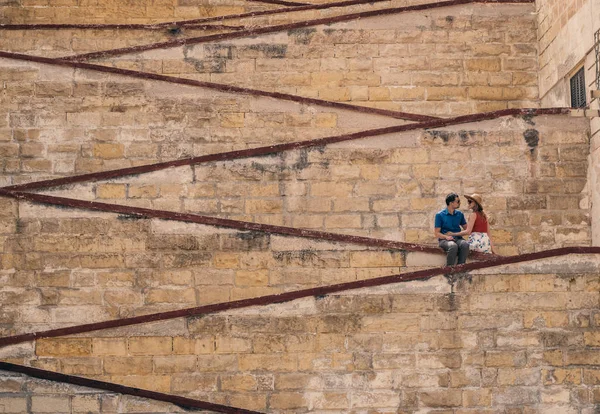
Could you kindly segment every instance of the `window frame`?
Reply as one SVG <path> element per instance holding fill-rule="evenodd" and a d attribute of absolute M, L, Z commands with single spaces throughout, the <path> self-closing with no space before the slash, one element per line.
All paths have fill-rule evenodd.
<path fill-rule="evenodd" d="M 583 65 L 577 69 L 569 76 L 570 106 L 575 109 L 584 108 L 587 106 L 587 100 L 585 78 L 585 69 Z"/>

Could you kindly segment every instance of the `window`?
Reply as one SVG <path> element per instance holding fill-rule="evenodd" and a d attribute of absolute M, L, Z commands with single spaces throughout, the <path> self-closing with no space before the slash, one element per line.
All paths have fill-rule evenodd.
<path fill-rule="evenodd" d="M 586 106 L 585 80 L 585 74 L 583 66 L 570 80 L 571 94 L 571 108 L 582 108 Z"/>

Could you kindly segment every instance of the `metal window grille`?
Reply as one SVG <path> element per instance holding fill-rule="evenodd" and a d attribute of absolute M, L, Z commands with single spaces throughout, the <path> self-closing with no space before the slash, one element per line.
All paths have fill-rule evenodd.
<path fill-rule="evenodd" d="M 581 108 L 586 106 L 585 81 L 585 74 L 583 66 L 570 80 L 571 94 L 571 107 L 576 108 Z"/>

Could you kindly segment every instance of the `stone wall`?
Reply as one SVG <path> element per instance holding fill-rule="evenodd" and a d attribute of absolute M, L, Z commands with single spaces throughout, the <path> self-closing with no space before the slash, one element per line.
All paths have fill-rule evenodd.
<path fill-rule="evenodd" d="M 560 0 L 537 0 L 536 5 L 539 15 L 539 34 L 540 50 L 545 50 L 556 38 L 561 29 L 565 27 L 573 16 L 586 7 L 585 3 L 590 3 L 586 0 L 582 1 L 572 0 L 558 1 Z"/>
<path fill-rule="evenodd" d="M 136 56 L 125 56 L 108 62 L 119 67 L 140 68 L 170 75 L 277 91 L 337 101 L 348 101 L 363 105 L 433 115 L 456 115 L 515 107 L 536 107 L 538 95 L 536 73 L 537 69 L 535 37 L 536 22 L 530 5 L 471 5 L 436 9 L 426 12 L 415 12 L 377 17 L 262 36 L 252 39 L 203 44 L 170 50 L 168 55 L 155 51 Z M 502 24 L 503 31 L 495 30 L 496 24 Z"/>
<path fill-rule="evenodd" d="M 592 205 L 592 219 L 591 223 L 592 235 L 592 241 L 593 245 L 600 245 L 600 219 L 598 215 L 600 207 L 600 171 L 598 167 L 600 164 L 600 119 L 596 118 L 591 120 L 592 130 L 593 131 L 590 146 L 590 154 L 589 161 L 590 163 L 588 179 L 590 189 Z M 595 105 L 597 108 L 598 104 L 596 101 Z"/>
<path fill-rule="evenodd" d="M 370 17 L 347 22 L 315 26 L 234 40 L 204 43 L 98 60 L 100 64 L 194 79 L 294 94 L 328 100 L 350 102 L 362 105 L 432 115 L 448 116 L 516 107 L 538 107 L 536 18 L 531 4 L 474 4 L 413 12 Z M 119 36 L 110 36 L 110 31 L 58 31 L 55 36 L 49 36 L 47 31 L 9 32 L 1 45 L 4 50 L 55 57 L 191 37 L 202 35 L 193 31 L 175 35 L 169 32 L 121 31 Z M 260 27 L 281 22 L 272 19 L 289 19 L 288 15 L 277 15 L 230 22 L 249 27 Z M 332 17 L 352 10 L 317 11 L 317 17 Z M 296 16 L 294 21 L 313 17 L 304 13 Z"/>
<path fill-rule="evenodd" d="M 587 245 L 590 241 L 586 161 L 588 154 L 587 120 L 560 116 L 542 116 L 524 119 L 510 117 L 440 129 L 399 133 L 266 156 L 180 167 L 130 178 L 69 186 L 47 193 L 59 196 L 222 217 L 232 219 L 337 232 L 418 243 L 432 243 L 432 218 L 444 205 L 445 195 L 451 191 L 467 194 L 482 193 L 487 211 L 494 217 L 492 235 L 502 254 L 515 254 L 569 245 Z"/>
<path fill-rule="evenodd" d="M 595 71 L 594 34 L 600 27 L 600 20 L 599 16 L 600 4 L 597 0 L 579 1 L 575 0 L 563 1 L 538 1 L 536 3 L 539 15 L 538 36 L 540 43 L 540 52 L 539 61 L 540 69 L 539 78 L 540 95 L 543 106 L 570 106 L 570 90 L 569 79 L 582 64 L 586 68 L 586 87 L 589 88 L 595 79 Z"/>
<path fill-rule="evenodd" d="M 585 73 L 587 103 L 591 109 L 599 109 L 598 100 L 592 100 L 588 91 L 598 89 L 596 81 L 596 58 L 594 40 L 594 35 L 600 28 L 600 0 L 574 1 L 538 1 L 539 21 L 538 37 L 540 41 L 540 73 L 539 80 L 541 102 L 543 106 L 570 106 L 570 77 L 583 66 Z M 599 166 L 598 141 L 600 129 L 600 119 L 596 117 L 591 119 L 591 139 L 589 184 L 593 211 L 592 217 L 598 217 L 597 209 L 600 204 Z M 594 245 L 600 244 L 600 221 L 594 218 L 592 223 Z"/>
<path fill-rule="evenodd" d="M 77 5 L 52 2 L 33 5 L 0 2 L 0 19 L 7 24 L 28 24 L 32 25 L 55 24 L 93 24 L 100 25 L 108 23 L 125 25 L 164 24 L 158 27 L 135 28 L 122 26 L 118 29 L 101 27 L 45 29 L 38 26 L 33 30 L 4 31 L 0 43 L 2 50 L 18 51 L 45 56 L 62 56 L 152 43 L 222 33 L 229 33 L 240 30 L 302 21 L 380 9 L 430 3 L 430 0 L 392 0 L 338 7 L 329 7 L 318 10 L 311 9 L 294 11 L 294 8 L 258 2 L 204 1 L 180 5 L 170 4 L 170 10 L 155 2 L 125 2 L 119 1 L 81 2 Z M 202 20 L 196 24 L 184 25 L 184 22 Z M 247 15 L 241 18 L 228 16 Z"/>
<path fill-rule="evenodd" d="M 450 189 L 463 193 L 481 192 L 489 210 L 497 218 L 493 230 L 502 253 L 508 254 L 566 245 L 589 243 L 589 199 L 586 188 L 587 171 L 581 161 L 588 157 L 589 139 L 586 119 L 553 116 L 503 119 L 434 130 L 406 132 L 259 158 L 186 167 L 136 178 L 137 182 L 101 183 L 64 189 L 55 194 L 127 203 L 139 206 L 212 215 L 284 225 L 330 230 L 412 242 L 432 243 L 430 220 Z M 136 81 L 119 76 L 26 63 L 5 59 L 2 127 L 3 183 L 16 184 L 48 178 L 114 169 L 220 152 L 337 135 L 403 123 L 396 119 L 240 95 L 150 81 Z"/>
<path fill-rule="evenodd" d="M 487 413 L 592 414 L 600 403 L 598 260 L 592 256 L 563 258 L 476 272 L 452 286 L 442 276 L 426 281 L 371 288 L 279 304 L 25 343 L 0 349 L 2 360 L 262 411 L 279 412 L 457 414 Z M 172 168 L 157 172 L 44 190 L 50 195 L 433 245 L 432 219 L 448 191 L 480 192 L 493 219 L 492 235 L 502 255 L 591 243 L 590 221 L 596 165 L 586 166 L 592 132 L 586 119 L 559 115 L 507 117 L 440 128 L 421 129 L 269 155 Z M 11 335 L 192 307 L 414 271 L 444 264 L 444 255 L 372 247 L 37 204 L 0 199 L 0 336 Z M 455 115 L 495 109 L 538 106 L 536 21 L 533 5 L 482 4 L 371 18 L 218 43 L 202 44 L 100 60 L 96 63 L 429 115 Z M 0 62 L 0 182 L 1 186 L 332 136 L 408 123 L 391 117 L 198 88 L 2 58 Z M 0 1 L 0 21 L 12 23 L 145 23 L 278 7 L 252 3 L 44 1 Z M 32 380 L 4 372 L 0 376 L 0 412 L 175 412 L 179 407 Z M 203 32 L 72 31 L 1 32 L 0 49 L 47 56 L 58 56 L 188 37 Z M 246 25 L 287 23 L 369 9 L 420 3 L 399 0 L 339 10 L 312 11 L 231 22 Z"/>
<path fill-rule="evenodd" d="M 250 43 L 246 40 L 215 44 L 200 45 L 176 51 L 166 59 L 154 54 L 144 59 L 165 74 L 203 79 L 338 101 L 350 101 L 364 105 L 431 115 L 455 115 L 515 107 L 536 107 L 537 103 L 535 20 L 528 6 L 502 6 L 475 5 L 467 7 L 451 7 L 428 11 L 370 18 L 341 24 L 323 26 L 260 37 Z M 126 57 L 114 64 L 132 66 L 131 58 Z M 495 30 L 495 24 L 502 24 L 503 31 Z"/>
<path fill-rule="evenodd" d="M 4 87 L 0 96 L 0 142 L 5 184 L 11 175 L 14 183 L 36 180 L 50 176 L 60 176 L 119 168 L 180 158 L 335 135 L 364 129 L 402 124 L 401 120 L 375 116 L 360 116 L 353 112 L 306 106 L 272 99 L 222 93 L 207 89 L 188 87 L 159 82 L 149 82 L 90 71 L 78 71 L 3 59 L 0 74 Z"/>
<path fill-rule="evenodd" d="M 99 331 L 89 335 L 41 340 L 3 351 L 8 360 L 63 372 L 268 412 L 313 412 L 336 413 L 354 411 L 426 413 L 514 412 L 516 407 L 531 413 L 593 413 L 600 401 L 598 359 L 598 307 L 599 295 L 598 259 L 590 257 L 562 257 L 555 260 L 505 266 L 499 275 L 496 270 L 474 274 L 472 280 L 462 280 L 453 292 L 442 276 L 423 282 L 384 286 L 273 305 L 114 330 Z"/>
<path fill-rule="evenodd" d="M 191 0 L 114 1 L 108 0 L 63 0 L 59 1 L 47 0 L 1 0 L 0 5 L 0 24 L 44 24 L 75 23 L 100 24 L 106 23 L 139 24 L 165 22 L 234 14 L 280 7 L 263 3 L 232 0 L 225 1 Z"/>
<path fill-rule="evenodd" d="M 185 410 L 171 404 L 95 390 L 88 388 L 46 381 L 6 372 L 2 372 L 2 378 L 0 382 L 0 389 L 2 393 L 0 397 L 0 405 L 6 413 L 23 413 L 28 412 L 57 414 L 58 413 L 78 414 L 83 413 L 101 413 L 106 414 L 125 413 L 141 413 L 146 412 L 170 414 L 177 412 L 185 412 Z"/>
<path fill-rule="evenodd" d="M 2 255 L 2 335 L 18 333 L 203 305 L 272 294 L 312 287 L 364 279 L 421 269 L 425 266 L 442 263 L 442 255 L 376 249 L 344 243 L 330 243 L 258 233 L 218 229 L 206 226 L 157 220 L 137 219 L 105 213 L 90 213 L 35 206 L 23 202 L 19 208 L 20 218 L 12 227 L 12 237 L 4 229 L 2 239 L 5 249 Z M 10 203 L 2 206 L 11 211 Z"/>

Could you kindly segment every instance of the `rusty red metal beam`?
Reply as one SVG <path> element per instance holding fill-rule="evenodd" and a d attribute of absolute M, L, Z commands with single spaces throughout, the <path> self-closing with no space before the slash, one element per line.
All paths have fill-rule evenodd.
<path fill-rule="evenodd" d="M 511 109 L 461 116 L 453 118 L 443 119 L 375 129 L 353 133 L 311 140 L 288 143 L 213 154 L 146 165 L 60 178 L 3 187 L 4 190 L 17 191 L 45 189 L 74 183 L 113 179 L 131 175 L 141 174 L 169 168 L 203 163 L 207 162 L 231 160 L 273 154 L 286 151 L 304 148 L 318 147 L 334 143 L 408 131 L 418 129 L 427 129 L 443 127 L 470 122 L 475 122 L 507 116 L 528 116 L 566 114 L 570 113 L 570 108 L 538 108 L 534 109 Z"/>
<path fill-rule="evenodd" d="M 315 296 L 322 296 L 361 288 L 372 287 L 418 280 L 425 280 L 438 275 L 446 275 L 494 267 L 501 265 L 512 264 L 571 254 L 600 254 L 600 247 L 566 247 L 538 252 L 506 257 L 496 257 L 491 260 L 476 262 L 453 266 L 448 266 L 363 280 L 349 282 L 258 297 L 172 311 L 73 326 L 69 327 L 16 335 L 0 338 L 0 347 L 31 341 L 42 338 L 59 337 L 153 322 L 185 317 L 190 317 L 255 306 L 262 306 L 287 302 L 298 299 Z"/>
<path fill-rule="evenodd" d="M 75 385 L 126 395 L 149 399 L 173 404 L 185 409 L 196 409 L 209 410 L 215 412 L 231 414 L 261 414 L 260 412 L 203 401 L 149 390 L 126 386 L 120 384 L 90 379 L 82 377 L 64 374 L 46 370 L 5 362 L 0 362 L 0 370 L 5 371 L 23 374 L 32 377 L 45 380 Z"/>
<path fill-rule="evenodd" d="M 245 29 L 245 26 L 237 26 L 218 24 L 203 24 L 195 23 L 174 25 L 156 24 L 74 24 L 66 23 L 64 24 L 0 24 L 0 30 L 8 30 L 12 31 L 17 30 L 58 30 L 65 29 L 96 30 L 164 30 L 171 28 L 179 28 L 183 26 L 189 28 L 211 30 L 236 30 Z"/>
<path fill-rule="evenodd" d="M 203 23 L 209 22 L 252 17 L 300 11 L 311 10 L 317 10 L 341 7 L 346 7 L 354 5 L 371 4 L 388 1 L 390 0 L 347 0 L 349 1 L 344 1 L 306 6 L 300 6 L 293 9 L 281 9 L 262 11 L 244 13 L 210 17 L 191 20 L 187 20 L 169 23 L 162 23 L 166 25 L 183 25 L 196 22 Z M 481 3 L 509 3 L 512 1 L 502 0 L 482 0 Z M 519 3 L 534 3 L 536 0 L 524 0 Z M 432 2 L 431 4 L 437 4 L 441 2 Z"/>
<path fill-rule="evenodd" d="M 219 25 L 194 24 L 188 24 L 188 25 L 177 27 L 178 26 L 168 28 L 168 30 L 179 29 L 192 29 L 197 30 L 195 29 L 206 30 L 213 30 L 213 28 L 217 28 L 219 30 L 243 30 L 247 28 L 246 26 Z"/>
<path fill-rule="evenodd" d="M 468 4 L 473 3 L 490 3 L 497 4 L 504 3 L 509 4 L 532 3 L 532 0 L 452 0 L 448 1 L 419 5 L 375 10 L 317 19 L 285 24 L 255 28 L 229 33 L 218 34 L 184 39 L 178 39 L 170 41 L 88 53 L 64 57 L 63 60 L 73 60 L 78 61 L 116 56 L 133 53 L 138 53 L 150 50 L 169 48 L 187 45 L 235 39 L 308 27 L 319 25 L 336 23 L 376 16 L 380 16 L 415 11 L 419 11 L 437 8 Z M 295 12 L 301 7 L 290 9 Z"/>
<path fill-rule="evenodd" d="M 200 24 L 218 21 L 236 19 L 310 10 L 319 10 L 331 8 L 337 8 L 365 4 L 371 4 L 388 1 L 390 0 L 353 0 L 336 2 L 321 4 L 316 4 L 293 2 L 282 0 L 247 0 L 250 1 L 295 6 L 293 9 L 289 8 L 251 12 L 205 18 L 148 24 L 37 24 L 0 24 L 0 30 L 28 30 L 91 29 L 98 30 L 107 29 L 116 30 L 120 29 L 131 30 L 152 30 L 168 28 L 178 28 L 192 26 L 196 28 L 202 28 L 213 29 L 211 28 L 239 30 L 245 26 L 217 25 Z M 476 2 L 489 3 L 511 3 L 515 2 L 524 3 L 532 3 L 536 0 L 525 0 L 521 1 L 509 0 L 479 0 Z M 440 2 L 431 2 L 432 6 Z"/>
<path fill-rule="evenodd" d="M 0 30 L 49 30 L 72 29 L 88 29 L 101 30 L 106 29 L 117 30 L 121 29 L 126 30 L 153 30 L 169 28 L 198 27 L 229 29 L 234 29 L 238 30 L 246 27 L 242 26 L 216 25 L 200 24 L 218 21 L 236 19 L 293 12 L 297 11 L 314 10 L 342 7 L 364 4 L 373 4 L 390 0 L 353 0 L 321 4 L 316 4 L 293 2 L 282 0 L 247 0 L 249 1 L 290 6 L 298 6 L 293 9 L 287 8 L 271 10 L 267 10 L 237 14 L 195 19 L 149 24 L 73 24 L 69 23 L 63 24 L 0 24 Z"/>
<path fill-rule="evenodd" d="M 331 8 L 345 7 L 364 4 L 371 4 L 388 1 L 390 0 L 348 0 L 346 1 L 342 1 L 329 3 L 304 6 L 299 6 L 292 9 L 288 8 L 282 9 L 271 10 L 251 12 L 204 18 L 190 20 L 186 20 L 169 23 L 161 23 L 164 25 L 183 25 L 197 23 L 204 23 L 216 21 L 245 18 L 268 15 L 292 12 L 310 10 L 319 10 Z M 477 2 L 484 3 L 513 3 L 509 0 L 483 0 Z M 536 0 L 523 0 L 518 3 L 534 3 Z M 434 5 L 441 2 L 433 2 L 428 4 Z"/>
<path fill-rule="evenodd" d="M 24 192 L 8 191 L 0 188 L 0 196 L 4 196 L 36 203 L 65 207 L 130 215 L 140 217 L 177 221 L 229 228 L 244 231 L 255 231 L 272 234 L 345 243 L 396 250 L 415 251 L 438 254 L 442 254 L 442 250 L 433 246 L 373 238 L 290 227 L 270 225 L 245 221 L 241 221 L 200 215 L 162 210 L 150 209 L 113 204 L 67 198 Z M 496 256 L 476 252 L 471 252 L 469 257 L 478 260 L 486 260 Z"/>
<path fill-rule="evenodd" d="M 435 247 L 388 240 L 334 233 L 298 228 L 271 225 L 192 214 L 127 206 L 67 198 L 24 192 L 7 191 L 0 188 L 0 195 L 22 200 L 58 206 L 144 217 L 186 222 L 249 231 L 257 231 L 266 233 L 346 243 L 391 249 L 440 253 L 440 249 Z"/>
<path fill-rule="evenodd" d="M 163 25 L 180 26 L 184 27 L 189 24 L 202 23 L 207 23 L 217 21 L 248 18 L 294 12 L 313 10 L 320 10 L 332 8 L 339 8 L 367 4 L 372 4 L 390 1 L 388 0 L 344 0 L 346 1 L 341 1 L 319 4 L 309 4 L 292 8 L 287 7 L 279 9 L 258 11 L 210 17 L 161 23 Z"/>
<path fill-rule="evenodd" d="M 237 19 L 242 19 L 248 17 L 265 16 L 284 13 L 309 10 L 319 10 L 365 4 L 371 4 L 384 2 L 390 0 L 349 0 L 330 3 L 320 4 L 310 4 L 306 3 L 302 6 L 291 8 L 287 7 L 283 9 L 267 10 L 210 17 L 205 17 L 197 19 L 181 20 L 171 22 L 167 22 L 147 24 L 118 24 L 116 28 L 137 30 L 137 28 L 146 29 L 162 29 L 166 27 L 183 27 L 200 23 L 207 23 L 217 21 Z M 47 28 L 59 29 L 66 28 L 81 28 L 79 24 L 68 24 L 64 25 L 56 24 L 49 25 L 39 24 L 33 24 L 11 25 L 0 25 L 0 29 L 10 26 L 21 26 L 17 29 L 11 30 L 34 29 L 38 26 L 48 26 Z M 100 29 L 108 25 L 86 25 L 89 26 L 101 26 Z"/>
<path fill-rule="evenodd" d="M 29 61 L 44 64 L 96 71 L 147 80 L 153 80 L 170 83 L 216 90 L 228 93 L 237 93 L 265 97 L 290 101 L 298 103 L 352 111 L 369 114 L 380 115 L 400 119 L 416 121 L 439 119 L 435 117 L 360 106 L 339 102 L 329 101 L 276 92 L 265 91 L 229 85 L 175 77 L 152 73 L 130 70 L 80 62 L 73 62 L 60 59 L 26 55 L 9 52 L 0 51 L 0 58 L 5 58 L 24 61 Z"/>
<path fill-rule="evenodd" d="M 300 6 L 312 6 L 312 4 L 308 3 L 297 2 L 282 0 L 248 0 L 246 1 L 253 2 L 271 4 L 281 5 L 293 7 Z"/>

